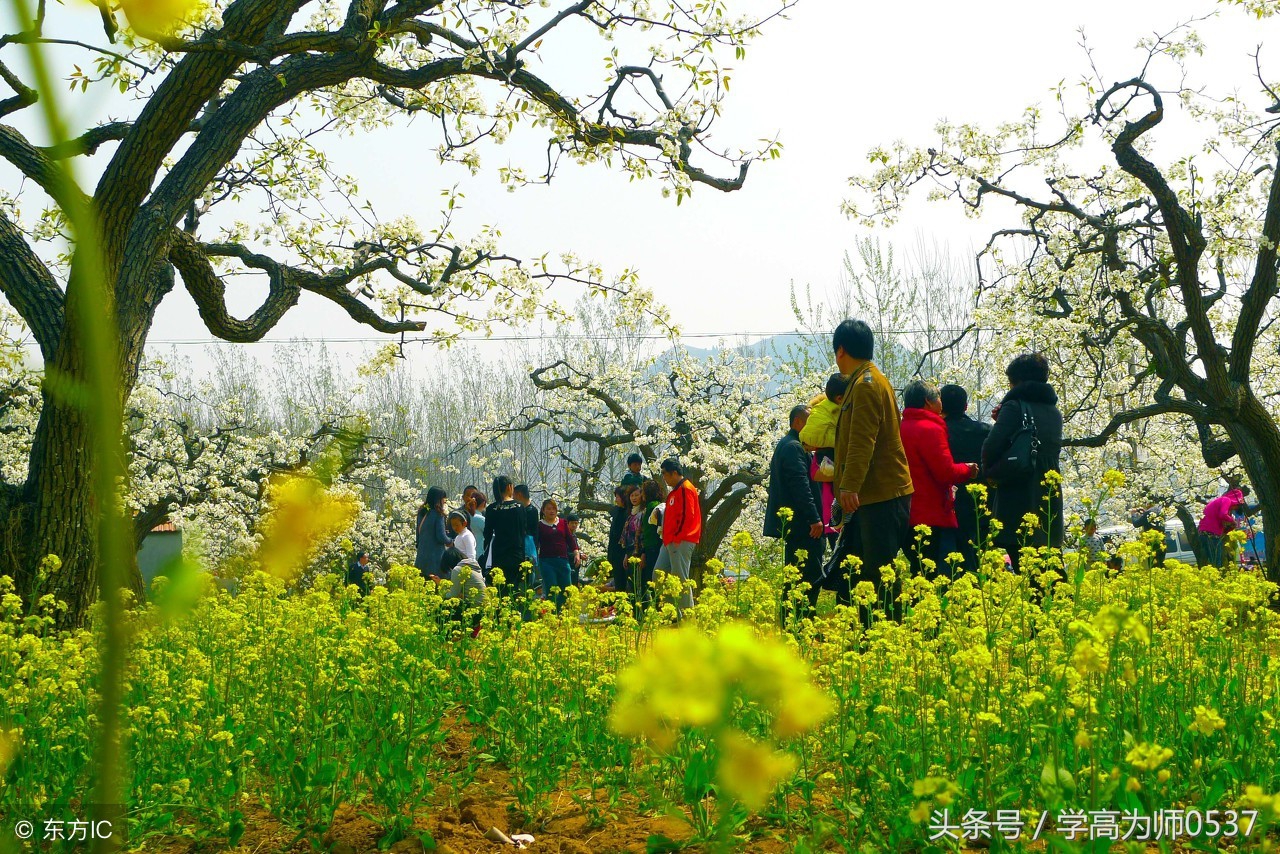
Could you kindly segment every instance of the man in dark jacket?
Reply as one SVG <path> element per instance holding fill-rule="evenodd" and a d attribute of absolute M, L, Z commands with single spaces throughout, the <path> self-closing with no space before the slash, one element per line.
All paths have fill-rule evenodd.
<path fill-rule="evenodd" d="M 776 445 L 771 462 L 763 534 L 768 537 L 784 538 L 784 563 L 800 569 L 803 580 L 809 584 L 808 595 L 811 606 L 816 603 L 821 588 L 824 547 L 821 517 L 808 479 L 810 459 L 798 437 L 809 416 L 810 410 L 807 405 L 798 405 L 791 410 L 789 417 L 789 430 Z M 791 511 L 791 519 L 784 522 L 777 513 L 784 508 Z M 800 551 L 807 552 L 803 563 L 798 556 Z"/>
<path fill-rule="evenodd" d="M 362 596 L 367 595 L 369 591 L 369 574 L 372 569 L 369 555 L 367 551 L 361 551 L 349 567 L 345 579 L 345 585 L 356 585 Z"/>
<path fill-rule="evenodd" d="M 940 388 L 940 397 L 952 456 L 955 462 L 982 464 L 982 447 L 992 427 L 968 416 L 968 392 L 960 385 L 948 384 Z M 955 509 L 958 523 L 959 551 L 964 557 L 964 569 L 976 573 L 978 566 L 977 550 L 985 543 L 989 528 L 987 515 L 978 516 L 973 497 L 965 487 L 959 487 L 956 493 Z M 992 504 L 993 494 L 989 493 L 988 506 Z"/>
<path fill-rule="evenodd" d="M 620 486 L 614 489 L 614 504 L 611 510 L 606 557 L 613 571 L 614 590 L 620 592 L 635 593 L 630 568 L 626 562 L 627 556 L 622 542 L 623 532 L 631 510 L 631 492 L 637 487 L 629 486 Z"/>
<path fill-rule="evenodd" d="M 526 559 L 526 509 L 513 498 L 514 487 L 511 478 L 504 475 L 494 479 L 493 490 L 498 500 L 489 505 L 484 532 L 484 550 L 487 562 L 486 581 L 491 580 L 491 569 L 499 566 L 502 570 L 506 583 L 522 591 L 526 580 L 522 578 L 521 565 Z"/>
<path fill-rule="evenodd" d="M 995 505 L 995 517 L 1002 527 L 994 542 L 1008 550 L 1015 573 L 1020 570 L 1020 549 L 1023 545 L 1061 548 L 1063 543 L 1063 506 L 1061 485 L 1045 487 L 1045 475 L 1052 471 L 1060 480 L 1060 460 L 1063 437 L 1063 420 L 1055 390 L 1048 382 L 1048 362 L 1039 352 L 1017 356 L 1005 370 L 1011 388 L 994 413 L 995 424 L 983 446 L 982 470 L 1000 480 Z M 1016 480 L 1000 479 L 997 465 L 1009 449 L 1023 424 L 1024 412 L 1034 424 L 1039 444 L 1037 467 L 1032 475 Z M 1028 536 L 1024 530 L 1024 515 L 1035 513 L 1040 523 Z"/>
<path fill-rule="evenodd" d="M 514 499 L 523 507 L 525 514 L 525 536 L 526 558 L 532 565 L 530 584 L 535 590 L 540 588 L 542 583 L 539 564 L 536 540 L 540 515 L 537 508 L 532 502 L 530 489 L 527 484 L 520 483 L 515 485 L 513 495 Z"/>

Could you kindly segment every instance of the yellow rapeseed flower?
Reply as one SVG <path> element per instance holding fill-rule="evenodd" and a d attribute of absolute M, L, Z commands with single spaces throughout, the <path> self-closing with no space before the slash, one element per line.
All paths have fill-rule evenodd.
<path fill-rule="evenodd" d="M 1209 735 L 1226 727 L 1226 722 L 1215 710 L 1199 704 L 1194 710 L 1195 720 L 1188 727 L 1189 731 L 1197 732 L 1203 735 Z"/>
<path fill-rule="evenodd" d="M 721 734 L 717 742 L 720 750 L 717 775 L 720 786 L 749 809 L 758 810 L 780 783 L 795 773 L 797 762 L 794 756 L 774 749 L 768 745 L 753 741 L 739 730 L 730 729 Z"/>
<path fill-rule="evenodd" d="M 725 624 L 711 637 L 693 624 L 657 632 L 647 653 L 634 660 L 617 678 L 617 696 L 610 714 L 610 726 L 621 735 L 646 737 L 659 751 L 669 751 L 684 728 L 705 728 L 722 750 L 723 775 L 727 789 L 751 808 L 757 808 L 783 775 L 792 772 L 794 759 L 766 745 L 753 744 L 726 728 L 737 698 L 759 704 L 772 714 L 774 736 L 785 739 L 810 731 L 833 712 L 834 702 L 811 682 L 809 668 L 792 647 L 776 637 L 759 635 L 750 624 L 737 621 Z"/>
<path fill-rule="evenodd" d="M 122 0 L 121 7 L 133 28 L 143 35 L 171 35 L 185 23 L 191 20 L 202 6 L 201 0 Z"/>
<path fill-rule="evenodd" d="M 1100 673 L 1107 669 L 1107 661 L 1105 657 L 1091 640 L 1086 639 L 1078 642 L 1074 649 L 1072 656 L 1072 664 L 1081 675 Z"/>
<path fill-rule="evenodd" d="M 1103 484 L 1108 488 L 1112 490 L 1118 490 L 1123 488 L 1126 484 L 1126 477 L 1123 473 L 1115 469 L 1110 469 L 1102 475 Z"/>
<path fill-rule="evenodd" d="M 310 556 L 350 526 L 359 511 L 358 503 L 353 497 L 337 495 L 317 479 L 306 475 L 293 474 L 271 481 L 267 493 L 270 510 L 262 525 L 263 538 L 257 554 L 259 563 L 265 571 L 282 580 L 291 581 L 304 567 Z"/>
<path fill-rule="evenodd" d="M 1259 785 L 1247 785 L 1243 797 L 1239 800 L 1239 806 L 1257 810 L 1267 816 L 1273 816 L 1280 815 L 1280 794 L 1268 794 Z"/>
<path fill-rule="evenodd" d="M 10 730 L 0 729 L 0 778 L 2 778 L 18 751 L 19 742 L 16 733 Z"/>
<path fill-rule="evenodd" d="M 1126 761 L 1131 765 L 1141 771 L 1154 771 L 1162 764 L 1173 756 L 1173 751 L 1154 743 L 1143 742 L 1132 748 L 1126 756 Z"/>

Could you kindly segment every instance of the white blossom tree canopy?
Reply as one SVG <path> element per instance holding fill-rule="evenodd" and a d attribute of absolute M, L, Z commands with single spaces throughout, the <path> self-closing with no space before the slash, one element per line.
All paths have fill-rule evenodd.
<path fill-rule="evenodd" d="M 678 457 L 688 478 L 698 488 L 703 512 L 703 535 L 693 557 L 699 566 L 712 557 L 767 478 L 769 453 L 786 426 L 786 413 L 794 402 L 790 378 L 779 379 L 775 362 L 722 349 L 701 360 L 678 347 L 660 356 L 617 364 L 593 364 L 589 358 L 562 357 L 533 369 L 529 376 L 539 396 L 519 413 L 494 413 L 490 422 L 481 426 L 478 436 L 498 440 L 513 432 L 543 430 L 555 437 L 554 451 L 563 464 L 565 476 L 550 487 L 590 514 L 607 514 L 612 506 L 615 483 L 607 473 L 619 471 L 621 461 L 634 450 L 643 456 L 648 477 L 660 480 L 659 464 L 666 456 Z"/>
<path fill-rule="evenodd" d="M 428 329 L 443 339 L 499 321 L 518 323 L 549 307 L 544 289 L 561 278 L 598 290 L 626 290 L 629 274 L 614 282 L 574 256 L 520 260 L 502 251 L 495 227 L 466 238 L 452 233 L 453 196 L 442 200 L 440 221 L 430 226 L 378 218 L 324 147 L 332 134 L 365 133 L 418 116 L 439 125 L 438 157 L 480 169 L 480 143 L 505 139 L 519 125 L 546 135 L 547 155 L 531 173 L 517 164 L 499 170 L 511 184 L 550 180 L 561 160 L 599 161 L 638 176 L 659 176 L 680 200 L 699 184 L 726 192 L 741 188 L 751 162 L 779 151 L 771 141 L 752 151 L 712 151 L 707 137 L 728 88 L 723 59 L 739 58 L 764 21 L 783 13 L 796 0 L 578 0 L 555 7 L 532 0 L 217 0 L 207 5 L 97 0 L 103 23 L 101 36 L 87 41 L 67 10 L 40 1 L 31 18 L 0 38 L 0 82 L 14 94 L 0 100 L 0 244 L 0 292 L 28 324 L 50 374 L 74 384 L 86 376 L 84 314 L 70 309 L 92 295 L 63 212 L 87 204 L 97 217 L 110 303 L 100 315 L 119 331 L 121 393 L 131 393 L 156 309 L 180 279 L 212 334 L 235 343 L 260 340 L 306 293 L 340 306 L 353 320 L 385 333 Z M 5 516 L 5 571 L 29 592 L 33 568 L 46 553 L 62 558 L 55 589 L 76 622 L 96 593 L 96 536 L 90 523 L 92 457 L 82 411 L 46 387 L 25 481 L 0 490 L 0 515 Z M 115 98 L 128 116 L 82 130 L 71 140 L 43 146 L 19 129 L 23 113 L 45 95 L 23 76 L 15 45 L 82 47 L 87 57 L 70 72 L 74 98 Z M 550 60 L 593 40 L 602 54 L 599 73 L 587 79 L 555 79 Z M 232 316 L 226 297 L 244 275 L 265 283 L 267 296 L 246 318 Z M 83 162 L 74 173 L 99 175 L 94 187 L 74 185 L 68 164 Z"/>
<path fill-rule="evenodd" d="M 1035 108 L 993 131 L 942 121 L 935 144 L 919 149 L 902 143 L 871 152 L 871 171 L 854 178 L 849 213 L 867 220 L 894 219 L 915 187 L 927 186 L 931 197 L 955 201 L 971 212 L 1013 209 L 1019 220 L 997 231 L 981 253 L 980 304 L 1002 313 L 1007 326 L 1026 316 L 1037 317 L 1049 345 L 1073 349 L 1073 375 L 1066 377 L 1072 415 L 1102 410 L 1108 420 L 1069 419 L 1067 445 L 1104 446 L 1144 419 L 1175 417 L 1192 426 L 1205 464 L 1214 469 L 1238 457 L 1270 526 L 1280 525 L 1280 390 L 1277 269 L 1280 213 L 1280 88 L 1268 82 L 1260 61 L 1257 79 L 1242 83 L 1242 92 L 1216 100 L 1187 82 L 1202 45 L 1190 28 L 1142 42 L 1139 71 L 1112 82 L 1095 69 L 1079 84 L 1059 86 L 1055 114 Z M 1203 148 L 1172 155 L 1156 144 L 1171 113 L 1202 131 Z M 1267 558 L 1272 579 L 1280 579 L 1280 541 L 1269 536 Z M 1275 10 L 1270 3 L 1249 5 L 1260 15 Z"/>

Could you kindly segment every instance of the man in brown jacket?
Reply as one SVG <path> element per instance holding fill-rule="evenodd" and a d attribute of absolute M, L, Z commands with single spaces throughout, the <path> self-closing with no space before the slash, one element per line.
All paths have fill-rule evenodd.
<path fill-rule="evenodd" d="M 836 429 L 835 489 L 845 519 L 833 556 L 824 568 L 827 585 L 836 591 L 838 601 L 848 602 L 851 586 L 864 579 L 880 585 L 881 567 L 890 564 L 899 551 L 909 545 L 912 534 L 909 522 L 913 488 L 908 463 L 900 435 L 900 414 L 892 385 L 871 360 L 874 350 L 874 335 L 864 321 L 847 319 L 833 333 L 833 347 L 839 370 L 851 378 L 842 402 Z M 841 565 L 850 553 L 863 559 L 858 572 L 847 575 Z M 897 582 L 890 592 L 890 600 L 896 600 Z"/>

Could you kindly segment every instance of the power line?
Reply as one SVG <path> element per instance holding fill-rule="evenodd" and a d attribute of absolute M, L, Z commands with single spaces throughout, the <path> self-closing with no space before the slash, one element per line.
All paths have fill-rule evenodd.
<path fill-rule="evenodd" d="M 376 337 L 316 337 L 264 338 L 252 343 L 276 345 L 341 344 L 425 344 L 440 343 L 440 339 L 422 336 L 401 340 L 393 335 Z M 611 334 L 558 333 L 536 333 L 538 334 L 464 335 L 453 338 L 453 342 L 469 343 L 539 341 L 557 340 L 568 341 L 615 341 L 619 336 Z M 676 337 L 677 342 L 692 340 L 728 340 L 744 338 L 760 339 L 742 346 L 758 346 L 766 343 L 767 339 L 787 336 L 812 337 L 818 333 L 795 330 L 768 332 L 736 331 L 684 333 Z M 898 336 L 931 334 L 956 336 L 963 332 L 1004 332 L 1015 331 L 1014 327 L 975 327 L 967 330 L 963 328 L 943 328 L 876 331 L 876 335 Z M 197 338 L 148 339 L 147 346 L 242 346 L 240 342 L 232 342 L 214 337 Z M 624 337 L 627 341 L 658 341 L 671 340 L 671 336 L 658 333 L 648 333 Z M 26 348 L 35 348 L 39 346 L 33 339 L 18 344 Z"/>
<path fill-rule="evenodd" d="M 470 335 L 457 336 L 453 341 L 469 343 L 560 340 L 583 341 L 615 341 L 619 336 L 611 334 L 559 333 L 555 334 L 539 333 L 538 334 Z M 393 335 L 376 337 L 347 337 L 265 338 L 253 343 L 296 345 L 318 343 L 373 343 L 392 344 L 401 343 Z M 787 336 L 809 337 L 816 333 L 799 330 L 772 332 L 734 331 L 717 332 L 683 333 L 676 337 L 678 341 L 693 339 L 729 339 L 746 337 L 764 339 Z M 185 339 L 150 339 L 147 344 L 180 346 L 213 344 L 239 346 L 238 342 L 231 342 L 216 338 L 189 338 Z M 965 332 L 966 328 L 934 328 L 929 329 L 887 330 L 877 331 L 877 335 L 905 335 L 938 334 L 956 335 Z M 670 340 L 671 336 L 658 333 L 625 336 L 627 340 L 659 341 Z M 424 336 L 404 339 L 403 344 L 422 344 L 439 343 L 439 339 Z M 970 332 L 988 332 L 1009 331 L 1013 328 L 993 327 L 967 329 Z"/>

